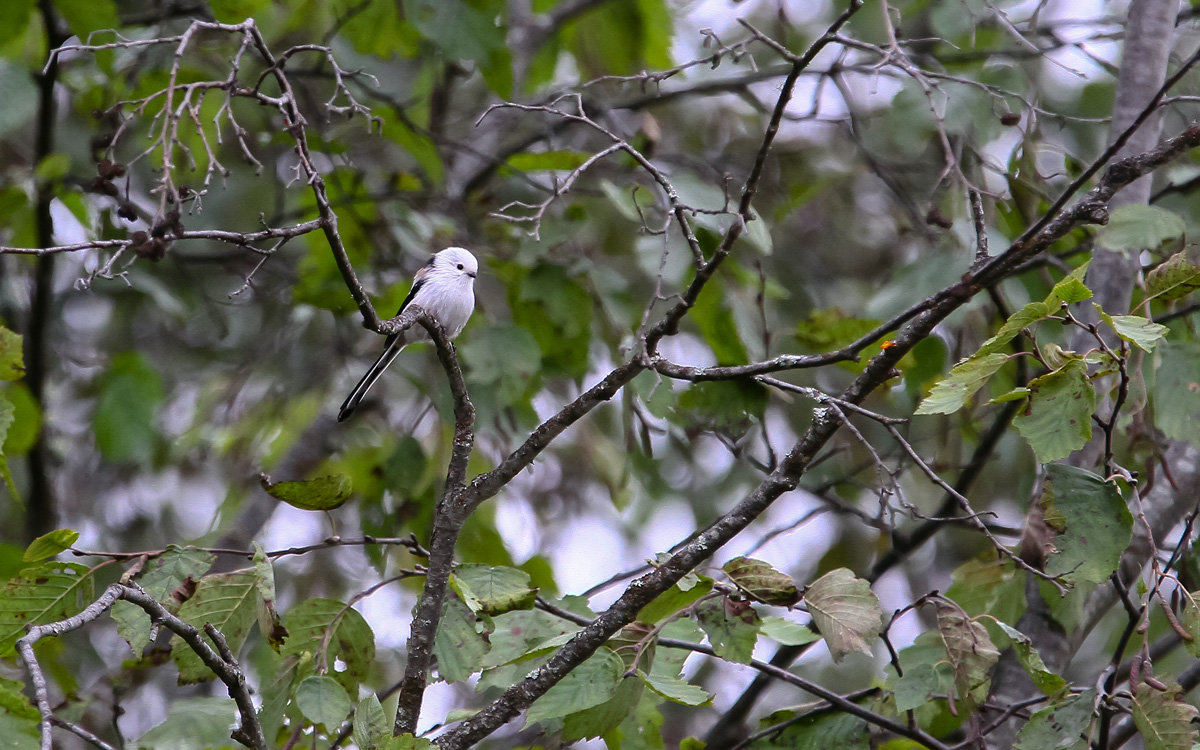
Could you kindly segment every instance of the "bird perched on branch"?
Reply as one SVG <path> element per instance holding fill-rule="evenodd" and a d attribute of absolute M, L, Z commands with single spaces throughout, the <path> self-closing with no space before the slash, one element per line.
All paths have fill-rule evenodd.
<path fill-rule="evenodd" d="M 473 285 L 478 271 L 478 261 L 468 250 L 460 247 L 449 247 L 435 254 L 415 275 L 411 290 L 396 315 L 401 314 L 411 304 L 419 306 L 437 320 L 452 340 L 465 326 L 473 311 L 474 305 Z M 369 390 L 404 347 L 411 342 L 430 339 L 427 331 L 419 324 L 387 337 L 384 351 L 350 393 L 339 410 L 338 421 L 344 421 L 351 415 Z"/>

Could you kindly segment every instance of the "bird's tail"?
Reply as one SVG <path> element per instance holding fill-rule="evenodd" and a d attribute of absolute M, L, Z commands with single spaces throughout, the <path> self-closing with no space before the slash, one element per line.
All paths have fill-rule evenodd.
<path fill-rule="evenodd" d="M 339 422 L 345 421 L 355 410 L 370 389 L 405 346 L 406 342 L 397 339 L 389 342 L 384 351 L 350 393 L 341 406 L 337 418 Z"/>

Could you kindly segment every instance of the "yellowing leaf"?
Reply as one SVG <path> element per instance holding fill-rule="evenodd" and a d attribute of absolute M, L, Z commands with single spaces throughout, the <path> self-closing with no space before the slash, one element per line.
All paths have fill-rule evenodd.
<path fill-rule="evenodd" d="M 838 568 L 826 574 L 810 585 L 803 594 L 803 599 L 817 629 L 825 639 L 836 663 L 846 655 L 854 650 L 869 655 L 882 626 L 883 614 L 877 598 L 866 581 L 858 578 L 847 568 Z"/>

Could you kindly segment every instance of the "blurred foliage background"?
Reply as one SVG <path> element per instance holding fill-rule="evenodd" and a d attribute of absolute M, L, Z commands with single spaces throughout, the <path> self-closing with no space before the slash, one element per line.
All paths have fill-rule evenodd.
<path fill-rule="evenodd" d="M 341 70 L 320 52 L 300 52 L 288 62 L 314 155 L 355 268 L 383 316 L 394 312 L 427 255 L 448 245 L 468 246 L 481 260 L 476 312 L 457 345 L 479 421 L 472 473 L 491 468 L 533 428 L 630 355 L 638 331 L 691 280 L 691 257 L 651 176 L 621 152 L 595 162 L 533 222 L 525 221 L 589 157 L 612 144 L 603 135 L 542 112 L 488 108 L 504 100 L 584 112 L 646 155 L 680 193 L 706 252 L 717 246 L 789 66 L 740 21 L 799 54 L 845 9 L 834 2 L 623 0 L 210 0 L 7 0 L 0 9 L 0 242 L 16 249 L 126 237 L 153 227 L 162 159 L 149 135 L 162 122 L 127 105 L 168 85 L 172 45 L 137 45 L 63 54 L 48 66 L 48 51 L 66 42 L 100 44 L 181 34 L 195 18 L 237 23 L 251 16 L 271 49 L 329 44 Z M 24 338 L 26 374 L 0 390 L 13 409 L 4 449 L 13 489 L 4 496 L 0 571 L 13 576 L 28 541 L 56 527 L 79 530 L 78 549 L 121 553 L 179 544 L 276 550 L 337 535 L 426 536 L 449 454 L 453 415 L 444 377 L 430 346 L 406 350 L 354 420 L 336 425 L 333 410 L 382 344 L 365 330 L 322 233 L 295 236 L 266 255 L 226 242 L 179 239 L 157 260 L 95 248 L 44 255 L 0 254 L 0 319 Z M 999 250 L 1018 236 L 1106 144 L 1123 26 L 1120 2 L 869 1 L 801 77 L 768 162 L 747 234 L 662 352 L 671 361 L 704 367 L 838 349 L 961 276 L 973 261 L 977 241 L 963 178 L 985 192 L 988 237 Z M 574 427 L 470 521 L 457 550 L 461 562 L 521 567 L 547 597 L 583 593 L 679 542 L 745 496 L 812 420 L 810 402 L 748 381 L 685 384 L 649 372 Z M 868 576 L 899 538 L 940 512 L 944 498 L 878 425 L 866 421 L 834 439 L 803 481 L 716 558 L 752 553 L 804 583 L 837 566 Z M 318 214 L 277 111 L 237 97 L 228 104 L 246 134 L 244 151 L 222 112 L 222 92 L 195 99 L 195 126 L 180 128 L 177 182 L 191 189 L 179 219 L 185 229 L 249 232 L 311 220 Z M 870 410 L 907 418 L 939 378 L 1024 303 L 1041 299 L 1090 249 L 1092 230 L 1078 230 L 1025 272 L 980 296 L 901 361 L 899 376 L 867 402 Z M 121 667 L 129 651 L 110 629 L 96 628 L 64 641 L 55 674 L 79 713 L 134 738 L 166 717 L 174 701 L 211 690 L 173 687 L 173 675 Z M 280 609 L 320 596 L 345 600 L 416 561 L 401 547 L 328 548 L 275 561 Z M 886 613 L 951 584 L 951 571 L 992 549 L 977 532 L 950 522 L 872 581 Z M 1038 477 L 1038 461 L 1011 429 L 992 443 L 969 493 L 975 510 L 995 512 L 993 533 L 1013 545 Z M 958 415 L 915 418 L 901 432 L 951 482 L 1005 408 L 980 397 Z M 407 579 L 356 603 L 376 633 L 377 658 L 365 684 L 379 690 L 397 681 L 417 579 Z M 684 672 L 717 696 L 706 709 L 666 708 L 659 747 L 702 733 L 733 705 L 754 674 L 693 655 Z M 343 473 L 354 483 L 351 503 L 324 515 L 282 506 L 259 488 L 260 471 L 280 480 Z M 1200 161 L 1189 155 L 1156 176 L 1155 202 L 1187 224 L 1154 243 L 1155 263 L 1190 233 Z M 1175 401 L 1197 375 L 1186 301 L 1166 304 L 1181 375 L 1140 381 L 1136 398 Z M 179 82 L 225 79 L 239 47 L 236 34 L 203 33 L 181 61 Z M 813 649 L 797 669 L 835 690 L 850 690 L 879 670 L 866 656 L 839 666 Z M 836 394 L 863 365 L 849 362 L 777 375 L 784 380 Z M 1117 446 L 1123 465 L 1153 472 L 1160 450 L 1152 431 L 1131 429 Z M 434 687 L 426 721 L 480 701 L 469 683 Z M 1194 79 L 1175 88 L 1163 132 L 1178 132 L 1195 115 Z M 1023 358 L 1002 369 L 988 387 L 997 396 L 1031 377 Z M 1200 42 L 1190 8 L 1182 11 L 1172 44 L 1186 53 Z M 120 127 L 113 160 L 127 166 L 109 195 L 99 161 Z M 754 715 L 803 702 L 792 687 L 774 686 Z M 905 646 L 932 621 L 910 612 L 891 635 Z M 894 42 L 927 76 L 915 78 L 881 53 Z M 348 92 L 379 121 L 342 113 Z M 1100 629 L 1092 655 L 1105 653 L 1117 631 Z M 594 611 L 617 593 L 612 587 L 589 593 Z M 255 643 L 249 663 L 268 664 L 267 643 Z M 1186 420 L 1171 437 L 1200 438 Z M 245 57 L 247 86 L 263 71 Z M 536 731 L 495 745 L 539 742 Z M 1068 339 L 1040 328 L 1038 343 Z"/>

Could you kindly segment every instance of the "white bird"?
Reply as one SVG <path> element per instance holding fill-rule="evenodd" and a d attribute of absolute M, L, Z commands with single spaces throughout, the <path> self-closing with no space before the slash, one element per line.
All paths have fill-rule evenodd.
<path fill-rule="evenodd" d="M 420 306 L 439 322 L 451 340 L 460 333 L 470 318 L 474 307 L 473 285 L 478 271 L 478 261 L 468 250 L 460 247 L 449 247 L 437 253 L 415 274 L 412 288 L 396 315 L 401 314 L 411 303 Z M 338 421 L 343 421 L 351 415 L 369 390 L 404 347 L 411 342 L 430 339 L 428 333 L 419 323 L 408 329 L 387 337 L 384 351 L 350 393 L 339 410 Z"/>

